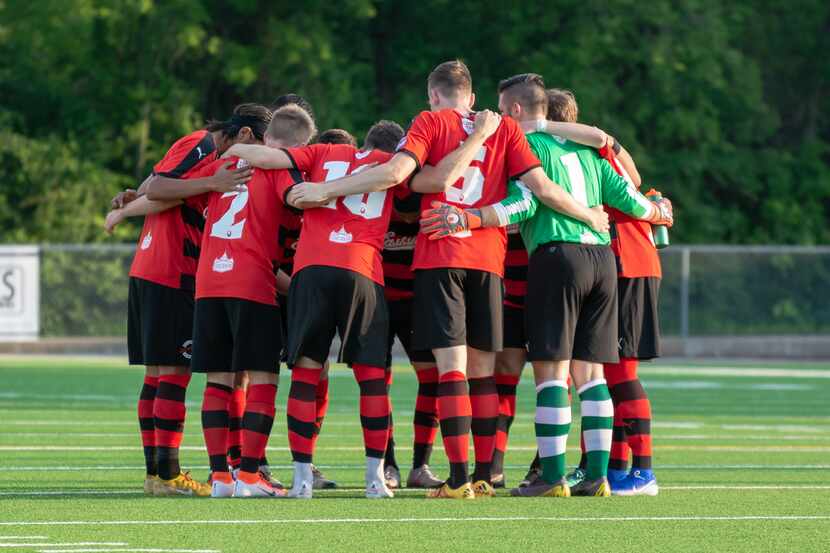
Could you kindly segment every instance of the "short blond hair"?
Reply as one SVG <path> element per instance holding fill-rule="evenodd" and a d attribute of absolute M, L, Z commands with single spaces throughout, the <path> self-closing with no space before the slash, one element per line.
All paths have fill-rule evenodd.
<path fill-rule="evenodd" d="M 547 119 L 557 122 L 567 122 L 572 123 L 578 121 L 578 106 L 574 94 L 569 90 L 552 88 L 547 90 L 548 110 Z"/>
<path fill-rule="evenodd" d="M 266 134 L 272 139 L 290 145 L 306 145 L 316 133 L 316 128 L 314 122 L 307 112 L 297 105 L 292 104 L 288 104 L 273 112 L 273 115 L 267 129 Z"/>

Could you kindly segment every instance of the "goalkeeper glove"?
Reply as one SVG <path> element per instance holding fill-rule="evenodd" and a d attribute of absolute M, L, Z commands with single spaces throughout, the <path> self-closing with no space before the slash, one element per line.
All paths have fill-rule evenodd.
<path fill-rule="evenodd" d="M 435 240 L 464 231 L 480 228 L 482 224 L 480 210 L 476 209 L 464 210 L 452 205 L 434 201 L 429 209 L 422 211 L 421 216 L 421 232 L 428 234 L 430 240 Z"/>

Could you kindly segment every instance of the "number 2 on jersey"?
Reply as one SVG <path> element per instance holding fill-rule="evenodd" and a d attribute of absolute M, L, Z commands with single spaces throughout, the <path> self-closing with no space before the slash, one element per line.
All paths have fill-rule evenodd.
<path fill-rule="evenodd" d="M 240 191 L 228 192 L 223 194 L 220 198 L 234 197 L 228 209 L 212 226 L 210 236 L 229 240 L 241 238 L 246 220 L 244 217 L 241 221 L 234 223 L 234 220 L 237 214 L 244 209 L 247 204 L 249 196 L 247 185 L 242 185 Z"/>

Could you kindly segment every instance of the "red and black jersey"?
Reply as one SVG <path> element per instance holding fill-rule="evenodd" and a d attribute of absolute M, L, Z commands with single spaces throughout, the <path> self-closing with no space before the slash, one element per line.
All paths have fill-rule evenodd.
<path fill-rule="evenodd" d="M 400 214 L 418 213 L 420 202 L 420 194 L 412 192 L 405 186 L 400 186 L 395 188 L 394 199 L 394 209 L 392 213 L 390 224 L 384 239 L 384 247 L 382 253 L 382 259 L 385 282 L 385 296 L 388 301 L 411 300 L 414 296 L 414 273 L 411 267 L 413 260 L 416 238 L 420 229 L 418 220 L 409 223 L 403 219 Z"/>
<path fill-rule="evenodd" d="M 305 267 L 315 265 L 338 267 L 357 272 L 383 285 L 383 273 L 380 254 L 391 214 L 393 188 L 387 190 L 338 198 L 321 207 L 304 210 L 299 242 L 294 258 L 294 273 L 298 272 Z M 307 175 L 310 182 L 321 182 L 338 179 L 355 172 L 368 165 L 387 162 L 392 154 L 378 150 L 360 150 L 347 144 L 315 144 L 309 146 L 285 149 L 296 169 Z"/>
<path fill-rule="evenodd" d="M 507 238 L 507 250 L 505 261 L 504 287 L 505 289 L 504 304 L 511 307 L 523 308 L 527 289 L 527 278 L 529 258 L 527 250 L 523 241 L 517 224 L 506 226 Z"/>
<path fill-rule="evenodd" d="M 465 208 L 487 206 L 505 198 L 509 179 L 518 177 L 540 165 L 518 124 L 512 118 L 503 118 L 498 130 L 489 137 L 461 178 L 445 193 L 423 194 L 422 209 L 428 209 L 432 201 L 439 201 Z M 477 269 L 503 276 L 506 236 L 503 228 L 493 227 L 461 232 L 440 240 L 429 240 L 424 234 L 417 237 L 413 269 L 443 268 Z M 447 155 L 459 147 L 473 131 L 474 121 L 471 114 L 464 115 L 454 110 L 443 110 L 436 112 L 422 112 L 414 120 L 399 148 L 400 152 L 411 155 L 421 167 L 425 164 L 436 165 Z"/>
<path fill-rule="evenodd" d="M 634 218 L 618 210 L 605 206 L 611 222 L 611 247 L 616 258 L 619 277 L 629 278 L 646 277 L 662 277 L 660 260 L 654 242 L 651 224 Z M 600 156 L 607 160 L 618 174 L 622 176 L 632 188 L 636 188 L 631 180 L 608 147 L 604 147 L 598 151 Z"/>
<path fill-rule="evenodd" d="M 205 198 L 187 198 L 183 204 L 160 213 L 152 214 L 146 216 L 136 252 L 129 275 L 173 288 L 193 291 L 195 287 L 195 274 L 200 251 L 201 236 L 204 224 L 203 211 L 206 205 Z M 154 167 L 153 174 L 178 179 L 190 179 L 199 170 L 216 159 L 216 149 L 211 133 L 202 129 L 177 140 L 163 158 Z"/>
<path fill-rule="evenodd" d="M 294 257 L 298 244 L 302 223 L 302 214 L 287 206 L 284 206 L 280 216 L 280 222 L 278 234 L 278 240 L 280 251 L 280 257 L 278 260 L 278 268 L 290 276 L 294 271 Z"/>
<path fill-rule="evenodd" d="M 276 279 L 274 265 L 281 255 L 278 242 L 279 229 L 284 195 L 290 187 L 303 180 L 302 175 L 296 170 L 267 170 L 259 169 L 254 172 L 250 181 L 239 190 L 222 194 L 215 192 L 209 193 L 205 230 L 196 281 L 196 298 L 218 297 L 243 299 L 269 305 L 276 305 Z M 210 164 L 195 174 L 199 176 L 210 176 L 228 161 L 223 159 Z M 237 162 L 238 158 L 230 158 L 230 162 Z"/>

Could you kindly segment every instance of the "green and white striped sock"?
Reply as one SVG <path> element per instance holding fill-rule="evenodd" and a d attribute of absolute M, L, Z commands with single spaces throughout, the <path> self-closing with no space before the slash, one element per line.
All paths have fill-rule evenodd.
<path fill-rule="evenodd" d="M 586 478 L 592 480 L 606 476 L 611 447 L 614 409 L 605 379 L 597 379 L 584 384 L 578 391 L 581 403 L 582 425 L 582 432 L 587 457 Z"/>
<path fill-rule="evenodd" d="M 551 485 L 564 477 L 566 464 L 566 444 L 571 422 L 571 409 L 569 404 L 567 382 L 552 379 L 537 386 L 537 402 L 535 422 L 535 428 L 543 480 Z"/>

